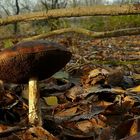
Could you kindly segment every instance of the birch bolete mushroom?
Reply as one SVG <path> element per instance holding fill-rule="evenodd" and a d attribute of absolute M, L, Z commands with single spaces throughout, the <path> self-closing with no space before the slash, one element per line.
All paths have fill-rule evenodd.
<path fill-rule="evenodd" d="M 41 112 L 39 105 L 39 98 L 38 81 L 41 80 L 48 78 L 65 66 L 70 59 L 72 54 L 68 51 L 67 51 L 65 47 L 56 43 L 42 40 L 38 40 L 36 41 L 29 41 L 21 43 L 19 43 L 13 47 L 12 48 L 8 48 L 0 52 L 0 79 L 7 83 L 24 84 L 28 83 L 29 81 L 29 123 L 35 125 L 42 125 L 42 121 Z"/>

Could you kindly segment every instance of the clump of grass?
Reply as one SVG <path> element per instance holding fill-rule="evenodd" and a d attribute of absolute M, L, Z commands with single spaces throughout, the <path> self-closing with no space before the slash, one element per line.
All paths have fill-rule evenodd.
<path fill-rule="evenodd" d="M 58 29 L 70 27 L 68 20 L 64 19 L 48 19 L 50 20 L 35 21 L 32 22 L 32 25 L 35 30 L 36 33 L 43 33 L 49 31 L 57 30 Z"/>
<path fill-rule="evenodd" d="M 5 48 L 9 48 L 13 46 L 13 43 L 11 39 L 6 39 L 8 40 L 4 40 L 3 43 L 3 47 Z"/>
<path fill-rule="evenodd" d="M 140 15 L 129 15 L 125 16 L 111 16 L 95 17 L 90 17 L 80 18 L 76 20 L 76 24 L 81 27 L 91 30 L 96 31 L 104 31 L 115 30 L 124 28 L 139 27 L 140 23 Z"/>
<path fill-rule="evenodd" d="M 129 15 L 125 16 L 120 16 L 108 17 L 106 24 L 108 25 L 106 25 L 108 29 L 109 30 L 113 30 L 125 28 L 138 27 L 139 27 L 140 23 L 140 15 Z"/>

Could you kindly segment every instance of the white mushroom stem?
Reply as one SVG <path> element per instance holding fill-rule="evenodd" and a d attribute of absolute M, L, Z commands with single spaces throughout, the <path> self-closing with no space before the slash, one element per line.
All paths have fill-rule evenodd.
<path fill-rule="evenodd" d="M 38 79 L 33 77 L 34 78 L 30 78 L 29 81 L 29 123 L 33 125 L 42 126 L 42 119 L 40 105 L 39 101 L 40 97 L 39 95 L 40 93 L 39 94 L 38 83 Z"/>

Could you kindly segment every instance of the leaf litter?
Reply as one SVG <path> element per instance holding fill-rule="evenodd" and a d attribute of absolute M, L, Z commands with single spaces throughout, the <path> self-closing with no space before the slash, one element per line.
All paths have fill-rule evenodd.
<path fill-rule="evenodd" d="M 135 140 L 140 139 L 139 119 L 140 111 L 140 68 L 139 62 L 140 58 L 139 51 L 140 46 L 139 41 L 139 36 L 134 36 L 100 39 L 90 39 L 85 37 L 81 40 L 81 36 L 75 35 L 73 39 L 70 34 L 66 36 L 60 36 L 55 40 L 62 44 L 69 44 L 69 48 L 73 54 L 73 58 L 64 69 L 50 78 L 40 82 L 41 96 L 41 105 L 43 120 L 43 127 L 35 126 L 37 127 L 28 126 L 28 104 L 27 86 L 19 85 L 5 84 L 4 87 L 5 91 L 1 98 L 0 109 L 1 114 L 0 117 L 0 139 L 26 139 L 30 140 L 35 139 L 44 139 L 53 140 L 57 139 L 64 140 L 76 139 L 95 140 L 116 140 L 120 139 L 125 140 Z"/>

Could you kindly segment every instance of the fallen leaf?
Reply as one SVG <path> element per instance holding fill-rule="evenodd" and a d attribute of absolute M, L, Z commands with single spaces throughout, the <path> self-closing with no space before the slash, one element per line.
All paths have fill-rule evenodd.
<path fill-rule="evenodd" d="M 108 127 L 103 128 L 102 132 L 99 136 L 98 140 L 110 140 L 111 136 L 111 127 L 108 126 Z"/>
<path fill-rule="evenodd" d="M 139 86 L 135 86 L 137 87 L 127 89 L 128 92 L 140 92 L 140 84 Z"/>
<path fill-rule="evenodd" d="M 71 99 L 72 102 L 76 100 L 77 98 L 78 96 L 79 98 L 79 94 L 80 96 L 83 92 L 83 88 L 80 86 L 75 86 L 73 87 L 65 93 L 65 96 L 70 99 Z"/>
<path fill-rule="evenodd" d="M 4 130 L 8 129 L 9 126 L 8 126 L 1 124 L 0 125 L 0 132 L 2 132 Z"/>
<path fill-rule="evenodd" d="M 76 127 L 83 132 L 86 133 L 90 132 L 90 131 L 93 127 L 93 126 L 92 122 L 88 120 L 83 120 L 85 121 L 81 121 L 76 123 Z"/>
<path fill-rule="evenodd" d="M 21 137 L 22 137 L 22 140 L 59 140 L 51 134 L 46 130 L 41 127 L 33 127 L 27 130 L 27 131 L 23 133 Z"/>
<path fill-rule="evenodd" d="M 96 106 L 101 106 L 105 108 L 106 108 L 111 105 L 113 104 L 113 103 L 105 101 L 98 101 L 97 103 L 96 101 Z"/>
<path fill-rule="evenodd" d="M 126 109 L 126 110 L 130 110 L 134 104 L 135 102 L 135 100 L 130 96 L 126 96 L 125 98 L 124 96 L 122 103 L 122 107 Z"/>
<path fill-rule="evenodd" d="M 72 116 L 73 115 L 77 112 L 78 106 L 74 107 L 73 107 L 60 112 L 56 113 L 55 116 L 62 117 Z"/>
<path fill-rule="evenodd" d="M 43 97 L 44 101 L 45 99 L 46 104 L 51 106 L 56 105 L 58 104 L 58 100 L 56 96 L 52 96 L 48 97 Z"/>
<path fill-rule="evenodd" d="M 138 133 L 138 120 L 137 119 L 135 120 L 134 121 L 130 129 L 129 135 L 131 136 L 134 135 Z"/>
<path fill-rule="evenodd" d="M 98 76 L 100 73 L 101 75 L 101 71 L 99 69 L 95 69 L 91 71 L 90 70 L 88 77 L 91 78 Z"/>

